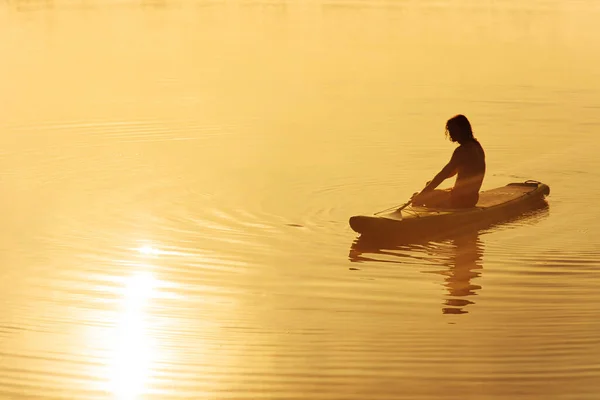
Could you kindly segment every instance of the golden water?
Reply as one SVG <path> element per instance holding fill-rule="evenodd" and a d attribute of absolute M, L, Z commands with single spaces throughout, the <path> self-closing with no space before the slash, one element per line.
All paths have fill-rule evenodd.
<path fill-rule="evenodd" d="M 54 0 L 4 0 L 0 5 L 0 387 L 1 399 L 55 398 L 336 399 L 597 399 L 600 394 L 600 235 L 598 136 L 600 129 L 600 6 L 595 0 L 479 1 L 350 1 Z M 483 189 L 533 178 L 551 185 L 548 207 L 520 220 L 461 238 L 378 248 L 360 248 L 347 222 L 352 214 L 371 213 L 405 201 L 443 166 L 454 148 L 444 137 L 444 121 L 456 113 L 466 113 L 487 153 L 488 172 Z"/>

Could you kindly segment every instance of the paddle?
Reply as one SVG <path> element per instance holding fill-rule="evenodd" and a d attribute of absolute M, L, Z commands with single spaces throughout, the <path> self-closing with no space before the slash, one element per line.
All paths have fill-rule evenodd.
<path fill-rule="evenodd" d="M 396 211 L 400 211 L 410 205 L 413 199 L 418 193 L 419 192 L 415 192 L 406 203 L 403 204 L 398 206 L 394 206 L 389 208 L 375 213 L 374 215 L 378 215 L 382 213 L 390 211 L 395 209 Z"/>

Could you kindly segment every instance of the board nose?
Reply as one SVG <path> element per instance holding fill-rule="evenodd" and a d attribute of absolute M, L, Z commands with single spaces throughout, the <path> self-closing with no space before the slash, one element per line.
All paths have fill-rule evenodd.
<path fill-rule="evenodd" d="M 545 184 L 541 184 L 542 188 L 542 192 L 544 196 L 548 196 L 550 194 L 550 190 L 549 186 Z"/>

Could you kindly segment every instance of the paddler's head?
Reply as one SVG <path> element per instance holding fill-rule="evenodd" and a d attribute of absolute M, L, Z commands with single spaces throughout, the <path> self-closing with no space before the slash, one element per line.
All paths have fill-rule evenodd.
<path fill-rule="evenodd" d="M 449 119 L 446 124 L 446 136 L 450 138 L 451 141 L 460 143 L 461 144 L 469 140 L 474 140 L 472 129 L 470 123 L 464 115 L 460 114 Z"/>

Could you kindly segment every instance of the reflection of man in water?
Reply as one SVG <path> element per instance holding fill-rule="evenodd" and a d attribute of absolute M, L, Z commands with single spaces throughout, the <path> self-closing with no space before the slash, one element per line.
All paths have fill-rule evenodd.
<path fill-rule="evenodd" d="M 475 295 L 477 290 L 481 289 L 481 286 L 472 284 L 471 280 L 480 276 L 480 272 L 478 270 L 482 269 L 481 261 L 483 253 L 483 247 L 476 232 L 458 236 L 452 240 L 454 247 L 454 256 L 449 258 L 447 262 L 448 269 L 443 271 L 437 272 L 446 276 L 445 285 L 448 290 L 448 297 L 442 310 L 443 314 L 457 314 L 468 313 L 462 308 L 468 305 L 475 303 L 466 297 Z"/>
<path fill-rule="evenodd" d="M 410 252 L 408 259 L 413 256 L 417 259 L 426 260 L 429 265 L 433 264 L 444 266 L 444 270 L 427 270 L 422 272 L 439 274 L 445 276 L 445 281 L 444 285 L 449 292 L 442 308 L 443 314 L 457 314 L 468 313 L 462 308 L 475 302 L 466 297 L 477 295 L 476 291 L 480 290 L 481 286 L 472 284 L 472 280 L 480 276 L 481 263 L 483 255 L 483 245 L 479 238 L 477 230 L 461 234 L 455 234 L 454 238 L 449 238 L 443 242 L 451 244 L 450 249 L 446 246 L 424 246 L 418 243 L 412 244 L 376 243 L 360 240 L 353 243 L 349 255 L 350 261 L 355 262 L 375 261 L 407 263 L 406 249 Z M 366 252 L 375 255 L 401 257 L 398 261 L 365 256 Z M 428 253 L 429 257 L 423 257 L 422 251 Z"/>

